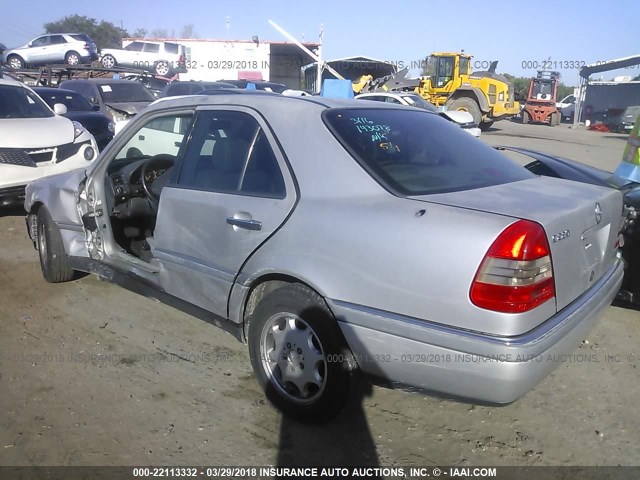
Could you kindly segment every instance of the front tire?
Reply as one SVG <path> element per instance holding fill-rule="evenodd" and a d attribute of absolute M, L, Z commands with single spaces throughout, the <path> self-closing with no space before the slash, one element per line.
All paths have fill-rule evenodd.
<path fill-rule="evenodd" d="M 251 363 L 260 384 L 271 402 L 285 414 L 300 421 L 317 423 L 326 421 L 334 417 L 346 406 L 356 384 L 356 367 L 355 362 L 337 323 L 323 299 L 315 292 L 300 284 L 289 284 L 268 294 L 258 304 L 248 321 L 248 340 Z"/>
<path fill-rule="evenodd" d="M 53 221 L 49 213 L 43 205 L 38 211 L 37 216 L 37 244 L 42 272 L 46 281 L 52 283 L 58 283 L 72 280 L 75 272 L 70 267 L 60 232 L 59 228 Z"/>
<path fill-rule="evenodd" d="M 448 110 L 455 111 L 465 111 L 469 112 L 472 116 L 474 121 L 477 125 L 481 125 L 482 119 L 482 115 L 479 107 L 476 101 L 468 97 L 458 97 L 447 104 Z"/>
<path fill-rule="evenodd" d="M 166 61 L 160 61 L 155 64 L 155 65 L 154 69 L 156 74 L 163 77 L 168 75 L 170 71 L 170 67 L 168 62 Z"/>
<path fill-rule="evenodd" d="M 102 57 L 101 62 L 102 67 L 107 68 L 113 68 L 116 66 L 116 62 L 115 58 L 111 55 L 107 54 Z"/>
<path fill-rule="evenodd" d="M 527 111 L 525 110 L 523 110 L 521 114 L 522 114 L 522 123 L 524 124 L 528 124 L 529 122 L 529 115 Z"/>

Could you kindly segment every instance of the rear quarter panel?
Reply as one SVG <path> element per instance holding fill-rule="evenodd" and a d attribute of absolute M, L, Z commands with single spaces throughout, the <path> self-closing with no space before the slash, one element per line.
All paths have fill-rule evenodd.
<path fill-rule="evenodd" d="M 488 249 L 499 233 L 515 219 L 509 217 L 397 198 L 384 194 L 375 198 L 335 198 L 323 201 L 302 201 L 284 227 L 250 259 L 243 270 L 249 284 L 262 275 L 278 273 L 290 275 L 310 285 L 327 298 L 455 327 L 499 335 L 515 335 L 528 331 L 555 314 L 555 302 L 551 300 L 534 310 L 520 315 L 502 314 L 481 309 L 472 304 L 469 298 L 469 290 L 478 268 Z"/>

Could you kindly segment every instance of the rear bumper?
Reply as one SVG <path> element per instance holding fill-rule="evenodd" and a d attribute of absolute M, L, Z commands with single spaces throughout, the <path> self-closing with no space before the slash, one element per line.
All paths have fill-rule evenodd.
<path fill-rule="evenodd" d="M 454 397 L 495 404 L 510 403 L 526 393 L 558 366 L 569 358 L 614 299 L 621 285 L 623 276 L 623 263 L 617 260 L 614 266 L 589 290 L 567 307 L 543 324 L 523 335 L 512 337 L 498 337 L 457 329 L 338 301 L 329 301 L 346 339 L 362 370 L 395 385 L 413 387 Z"/>

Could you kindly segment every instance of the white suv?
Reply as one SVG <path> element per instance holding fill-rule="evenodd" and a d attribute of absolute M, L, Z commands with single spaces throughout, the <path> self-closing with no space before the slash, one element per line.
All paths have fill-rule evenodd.
<path fill-rule="evenodd" d="M 47 176 L 89 166 L 96 157 L 98 151 L 94 137 L 79 123 L 60 116 L 67 112 L 64 104 L 56 104 L 53 110 L 34 92 L 27 86 L 12 79 L 0 78 L 0 166 L 0 206 L 15 203 L 24 195 L 25 186 L 33 180 Z"/>
<path fill-rule="evenodd" d="M 14 69 L 21 69 L 28 65 L 36 65 L 62 63 L 73 65 L 98 59 L 97 46 L 89 35 L 76 33 L 58 33 L 40 36 L 23 46 L 7 50 L 3 55 L 3 63 Z"/>
<path fill-rule="evenodd" d="M 186 46 L 171 42 L 138 41 L 133 41 L 127 45 L 122 49 L 107 49 L 101 50 L 101 63 L 104 68 L 113 68 L 118 65 L 143 69 L 150 70 L 161 76 L 167 76 L 172 73 L 184 73 L 187 71 L 185 62 L 186 56 Z"/>

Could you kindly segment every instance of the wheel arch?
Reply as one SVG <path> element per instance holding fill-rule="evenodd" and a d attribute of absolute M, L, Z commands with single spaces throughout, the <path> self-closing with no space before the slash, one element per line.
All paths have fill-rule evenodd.
<path fill-rule="evenodd" d="M 321 290 L 312 284 L 294 275 L 284 273 L 272 272 L 259 276 L 251 281 L 240 303 L 239 319 L 242 324 L 243 339 L 246 343 L 247 337 L 247 320 L 254 311 L 260 300 L 273 291 L 283 286 L 296 283 L 304 286 L 314 292 L 322 298 L 330 311 L 329 305 L 326 301 L 326 297 Z"/>
<path fill-rule="evenodd" d="M 465 97 L 470 98 L 476 102 L 481 111 L 481 112 L 485 113 L 489 112 L 491 108 L 489 105 L 486 97 L 481 89 L 476 87 L 460 87 L 453 92 L 451 96 L 447 99 L 447 103 L 448 103 L 459 98 Z"/>
<path fill-rule="evenodd" d="M 37 238 L 37 226 L 38 228 L 37 216 L 39 209 L 45 204 L 40 201 L 34 201 L 29 209 L 26 220 L 28 234 L 30 238 L 34 244 L 34 248 L 38 249 L 36 244 Z"/>
<path fill-rule="evenodd" d="M 15 52 L 11 52 L 6 55 L 6 60 L 8 64 L 9 62 L 12 57 L 16 57 L 21 60 L 21 62 L 25 65 L 26 65 L 26 61 L 25 61 L 24 57 L 19 54 Z"/>

